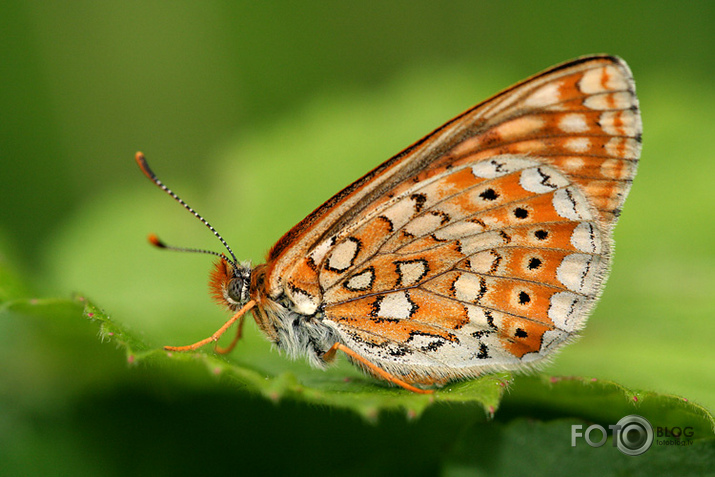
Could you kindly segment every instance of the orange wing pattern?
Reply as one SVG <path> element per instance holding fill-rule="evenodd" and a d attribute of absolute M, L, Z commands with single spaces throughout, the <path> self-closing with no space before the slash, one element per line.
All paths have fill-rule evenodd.
<path fill-rule="evenodd" d="M 611 233 L 635 174 L 640 148 L 641 123 L 631 74 L 624 62 L 614 57 L 589 57 L 559 66 L 516 85 L 461 115 L 348 187 L 314 212 L 281 239 L 269 254 L 265 282 L 267 297 L 287 296 L 300 314 L 321 316 L 348 347 L 370 362 L 407 382 L 430 383 L 538 362 L 580 331 L 604 283 L 610 264 Z"/>

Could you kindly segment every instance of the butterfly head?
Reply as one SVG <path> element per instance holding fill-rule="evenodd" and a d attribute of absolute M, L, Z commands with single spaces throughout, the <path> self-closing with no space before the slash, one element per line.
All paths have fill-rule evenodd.
<path fill-rule="evenodd" d="M 220 241 L 225 247 L 229 255 L 208 250 L 170 246 L 166 244 L 153 234 L 149 236 L 149 242 L 159 248 L 177 251 L 199 253 L 214 255 L 219 257 L 210 276 L 210 288 L 212 296 L 221 304 L 234 311 L 239 309 L 249 301 L 250 297 L 251 275 L 252 270 L 249 263 L 239 263 L 231 249 L 221 235 L 199 214 L 170 189 L 159 180 L 149 166 L 143 154 L 139 151 L 134 158 L 144 175 L 178 202 L 206 226 Z"/>
<path fill-rule="evenodd" d="M 212 296 L 219 304 L 224 306 L 233 311 L 237 310 L 247 303 L 250 298 L 251 268 L 249 264 L 236 264 L 223 257 L 215 263 L 214 269 L 211 271 L 209 286 Z"/>

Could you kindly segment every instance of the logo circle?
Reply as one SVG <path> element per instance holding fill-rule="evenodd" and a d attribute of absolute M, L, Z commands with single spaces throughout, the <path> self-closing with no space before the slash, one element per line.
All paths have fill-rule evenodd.
<path fill-rule="evenodd" d="M 637 456 L 643 454 L 651 447 L 654 437 L 653 428 L 649 421 L 644 417 L 637 415 L 630 415 L 624 417 L 618 421 L 617 425 L 621 426 L 615 436 L 617 448 L 624 454 L 632 456 Z"/>

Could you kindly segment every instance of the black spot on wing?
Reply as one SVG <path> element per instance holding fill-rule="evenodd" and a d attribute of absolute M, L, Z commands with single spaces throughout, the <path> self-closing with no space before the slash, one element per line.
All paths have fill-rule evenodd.
<path fill-rule="evenodd" d="M 480 197 L 484 200 L 488 201 L 492 201 L 496 200 L 499 196 L 499 194 L 494 190 L 495 189 L 489 188 L 479 194 Z"/>
<path fill-rule="evenodd" d="M 536 257 L 531 257 L 527 266 L 529 270 L 534 270 L 538 268 L 542 265 L 542 263 L 540 259 Z"/>
<path fill-rule="evenodd" d="M 410 196 L 410 200 L 411 199 L 415 201 L 415 212 L 417 213 L 421 212 L 427 199 L 426 195 L 421 193 L 415 193 Z"/>
<path fill-rule="evenodd" d="M 528 217 L 529 214 L 527 210 L 523 208 L 519 207 L 517 207 L 513 212 L 515 217 L 520 219 L 524 219 Z"/>
<path fill-rule="evenodd" d="M 523 305 L 528 304 L 531 300 L 529 294 L 524 291 L 520 291 L 518 296 L 519 302 L 519 303 Z"/>

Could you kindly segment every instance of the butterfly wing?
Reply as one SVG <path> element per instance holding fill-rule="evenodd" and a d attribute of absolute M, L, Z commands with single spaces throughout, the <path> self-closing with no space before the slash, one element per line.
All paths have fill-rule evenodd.
<path fill-rule="evenodd" d="M 604 283 L 610 262 L 611 232 L 635 174 L 640 147 L 641 125 L 632 77 L 626 64 L 615 57 L 595 56 L 560 65 L 524 81 L 460 115 L 337 194 L 282 238 L 270 252 L 266 292 L 287 295 L 301 313 L 311 315 L 320 310 L 345 344 L 376 365 L 410 382 L 431 382 L 537 362 L 581 329 Z"/>

